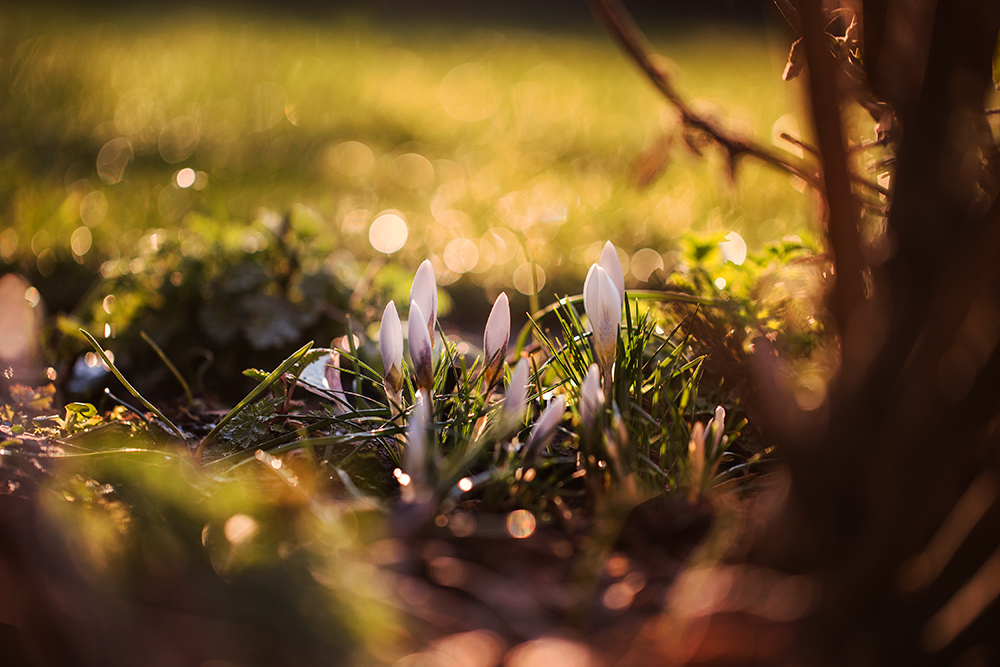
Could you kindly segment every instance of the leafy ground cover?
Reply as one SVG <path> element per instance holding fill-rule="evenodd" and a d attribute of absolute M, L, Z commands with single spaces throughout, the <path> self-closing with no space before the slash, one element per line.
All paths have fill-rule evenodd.
<path fill-rule="evenodd" d="M 15 385 L 3 421 L 3 453 L 9 505 L 41 483 L 46 500 L 35 509 L 42 524 L 52 525 L 84 605 L 91 595 L 110 596 L 120 606 L 154 605 L 168 616 L 199 612 L 236 626 L 238 636 L 262 623 L 269 634 L 220 650 L 238 664 L 262 649 L 280 664 L 332 652 L 362 664 L 392 662 L 413 651 L 472 651 L 478 664 L 493 664 L 518 643 L 545 651 L 548 633 L 602 629 L 591 649 L 567 640 L 563 650 L 622 652 L 644 623 L 656 618 L 679 571 L 718 558 L 733 545 L 741 512 L 735 498 L 748 492 L 768 451 L 750 435 L 736 394 L 700 384 L 710 355 L 690 332 L 695 309 L 725 304 L 683 293 L 620 292 L 623 279 L 616 249 L 609 244 L 589 274 L 582 296 L 561 299 L 513 338 L 506 295 L 497 300 L 485 332 L 482 357 L 464 353 L 436 329 L 437 288 L 429 261 L 422 265 L 411 291 L 407 363 L 398 312 L 391 303 L 379 328 L 381 373 L 362 360 L 358 351 L 302 347 L 271 372 L 248 370 L 259 385 L 228 413 L 197 402 L 158 408 L 120 377 L 130 395 L 108 414 L 85 402 L 54 408 L 51 392 Z M 82 331 L 109 370 L 121 375 L 97 339 Z M 739 492 L 704 495 L 739 480 Z M 157 637 L 166 647 L 177 640 L 170 628 Z M 197 642 L 219 647 L 208 628 Z M 97 626 L 118 622 L 116 614 L 101 614 Z M 128 632 L 149 632 L 140 619 L 131 623 Z M 731 412 L 714 404 L 723 395 Z M 506 372 L 505 358 L 520 360 Z"/>

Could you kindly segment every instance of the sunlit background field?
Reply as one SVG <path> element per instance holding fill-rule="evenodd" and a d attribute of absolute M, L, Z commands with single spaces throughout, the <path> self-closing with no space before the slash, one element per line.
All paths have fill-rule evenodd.
<path fill-rule="evenodd" d="M 790 234 L 807 235 L 813 206 L 800 181 L 745 161 L 733 182 L 714 148 L 698 158 L 678 136 L 674 115 L 656 91 L 597 28 L 554 30 L 437 24 L 390 25 L 359 17 L 316 19 L 185 11 L 152 15 L 124 10 L 98 15 L 12 12 L 0 19 L 0 84 L 6 95 L 0 109 L 0 271 L 26 274 L 51 311 L 64 311 L 113 335 L 157 293 L 183 302 L 186 288 L 210 301 L 206 286 L 214 275 L 210 263 L 227 254 L 253 266 L 275 266 L 275 251 L 305 276 L 334 275 L 346 289 L 336 311 L 355 312 L 371 323 L 389 297 L 402 302 L 417 263 L 430 257 L 440 283 L 464 310 L 450 321 L 482 320 L 497 292 L 510 291 L 516 313 L 527 310 L 533 261 L 542 304 L 555 294 L 578 293 L 586 268 L 607 238 L 620 247 L 628 284 L 658 286 L 685 261 L 683 236 L 740 233 L 752 251 Z M 780 78 L 788 44 L 768 38 L 758 27 L 691 25 L 653 32 L 656 46 L 673 63 L 679 88 L 701 109 L 712 109 L 731 126 L 770 144 L 782 130 L 796 134 L 797 89 Z M 258 348 L 292 345 L 299 330 L 260 335 Z M 225 327 L 208 309 L 200 321 L 225 339 Z M 296 284 L 289 300 L 309 299 L 309 286 Z M 231 282 L 264 280 L 241 267 Z"/>

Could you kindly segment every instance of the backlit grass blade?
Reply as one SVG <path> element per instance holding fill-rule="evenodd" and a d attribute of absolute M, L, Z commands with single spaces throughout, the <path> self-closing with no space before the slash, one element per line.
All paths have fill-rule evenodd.
<path fill-rule="evenodd" d="M 187 443 L 187 440 L 182 431 L 175 425 L 159 410 L 139 393 L 125 378 L 108 356 L 95 337 L 81 327 L 80 331 L 101 357 L 111 371 L 127 390 L 149 410 L 155 414 L 181 441 Z"/>
<path fill-rule="evenodd" d="M 305 355 L 314 344 L 311 340 L 289 357 L 263 380 L 242 400 L 228 413 L 227 413 L 209 433 L 200 444 L 196 453 L 196 458 L 200 458 L 206 444 L 212 441 L 226 424 L 231 420 L 243 409 L 268 388 Z"/>
<path fill-rule="evenodd" d="M 178 381 L 181 385 L 186 396 L 189 405 L 194 404 L 194 398 L 190 387 L 177 368 L 157 343 L 143 331 L 140 331 L 140 335 L 150 346 Z"/>

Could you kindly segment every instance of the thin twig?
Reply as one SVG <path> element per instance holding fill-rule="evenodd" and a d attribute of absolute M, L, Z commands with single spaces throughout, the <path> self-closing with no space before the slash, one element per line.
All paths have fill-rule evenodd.
<path fill-rule="evenodd" d="M 817 157 L 820 157 L 818 150 L 814 147 L 793 136 L 786 132 L 783 132 L 778 136 L 782 139 Z"/>
<path fill-rule="evenodd" d="M 852 182 L 861 185 L 882 195 L 888 197 L 890 193 L 888 189 L 875 182 L 865 178 L 849 170 L 849 176 Z M 805 151 L 810 153 L 815 156 L 820 157 L 819 151 L 814 147 L 787 133 L 784 132 L 779 135 L 781 139 L 793 144 Z"/>
<path fill-rule="evenodd" d="M 616 0 L 589 0 L 589 6 L 596 19 L 619 43 L 679 113 L 683 124 L 687 127 L 700 130 L 726 151 L 731 165 L 741 156 L 751 156 L 773 167 L 801 178 L 817 189 L 823 189 L 817 171 L 804 162 L 797 162 L 782 154 L 749 138 L 732 133 L 712 120 L 696 113 L 675 89 L 670 79 L 671 75 L 653 62 L 651 45 L 626 9 Z"/>
<path fill-rule="evenodd" d="M 877 147 L 884 147 L 886 143 L 885 139 L 880 140 L 876 138 L 875 140 L 865 141 L 847 148 L 847 153 L 852 154 Z"/>
<path fill-rule="evenodd" d="M 837 64 L 829 55 L 820 7 L 812 0 L 798 0 L 796 4 L 803 29 L 803 43 L 809 75 L 808 86 L 812 118 L 823 163 L 823 178 L 828 220 L 828 243 L 833 256 L 837 278 L 829 296 L 830 311 L 835 317 L 844 347 L 855 342 L 847 337 L 849 322 L 865 301 L 865 292 L 862 274 L 864 269 L 859 228 L 860 208 L 851 188 L 852 176 L 848 164 L 840 110 L 840 96 L 836 84 Z"/>

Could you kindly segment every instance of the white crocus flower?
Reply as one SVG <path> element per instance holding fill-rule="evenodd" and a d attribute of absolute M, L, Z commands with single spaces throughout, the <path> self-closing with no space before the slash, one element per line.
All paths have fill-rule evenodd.
<path fill-rule="evenodd" d="M 605 382 L 605 391 L 609 391 L 613 367 L 617 353 L 618 334 L 622 316 L 622 297 L 608 273 L 603 267 L 595 264 L 591 268 L 584 286 L 584 306 L 593 334 L 594 347 L 598 363 L 603 371 Z"/>
<path fill-rule="evenodd" d="M 502 413 L 502 420 L 503 430 L 509 432 L 520 427 L 527 407 L 527 394 L 529 375 L 529 369 L 527 359 L 521 358 L 516 365 L 512 373 L 510 382 L 508 386 Z"/>
<path fill-rule="evenodd" d="M 381 322 L 379 336 L 379 345 L 383 366 L 383 384 L 390 402 L 397 407 L 400 403 L 401 393 L 404 379 L 403 370 L 403 338 L 402 329 L 397 310 L 393 301 L 389 301 L 385 308 Z"/>
<path fill-rule="evenodd" d="M 623 300 L 625 296 L 624 276 L 619 257 L 615 247 L 609 240 L 603 248 L 599 264 L 608 274 Z"/>
<path fill-rule="evenodd" d="M 409 353 L 415 374 L 417 387 L 430 395 L 433 384 L 433 365 L 432 344 L 428 329 L 426 325 L 427 321 L 420 306 L 416 301 L 412 301 L 410 305 L 408 329 Z"/>
<path fill-rule="evenodd" d="M 501 293 L 494 303 L 484 331 L 484 368 L 482 376 L 485 389 L 489 390 L 500 377 L 508 345 L 510 332 L 510 312 L 508 298 L 505 293 Z"/>
<path fill-rule="evenodd" d="M 582 423 L 585 427 L 590 428 L 595 424 L 598 416 L 604 408 L 605 396 L 601 388 L 600 372 L 597 364 L 591 364 L 586 374 L 581 388 L 580 403 L 579 409 Z"/>
<path fill-rule="evenodd" d="M 725 419 L 726 415 L 725 410 L 722 406 L 717 406 L 714 417 L 708 424 L 705 429 L 706 437 L 711 433 L 712 441 L 712 445 L 710 450 L 706 454 L 713 459 L 719 455 L 720 449 L 723 439 L 725 427 Z"/>
<path fill-rule="evenodd" d="M 529 437 L 524 456 L 526 462 L 531 463 L 546 449 L 554 434 L 557 427 L 564 417 L 566 409 L 566 402 L 564 396 L 557 396 L 539 417 L 536 422 Z"/>
<path fill-rule="evenodd" d="M 428 438 L 427 432 L 431 420 L 429 403 L 423 391 L 416 391 L 414 403 L 407 430 L 407 444 L 404 461 L 404 470 L 410 478 L 412 485 L 424 485 L 427 481 Z"/>
<path fill-rule="evenodd" d="M 411 309 L 413 303 L 419 304 L 421 313 L 425 316 L 425 321 L 432 347 L 434 339 L 434 329 L 438 311 L 437 287 L 433 268 L 429 260 L 424 260 L 418 268 L 412 283 L 410 295 Z"/>

